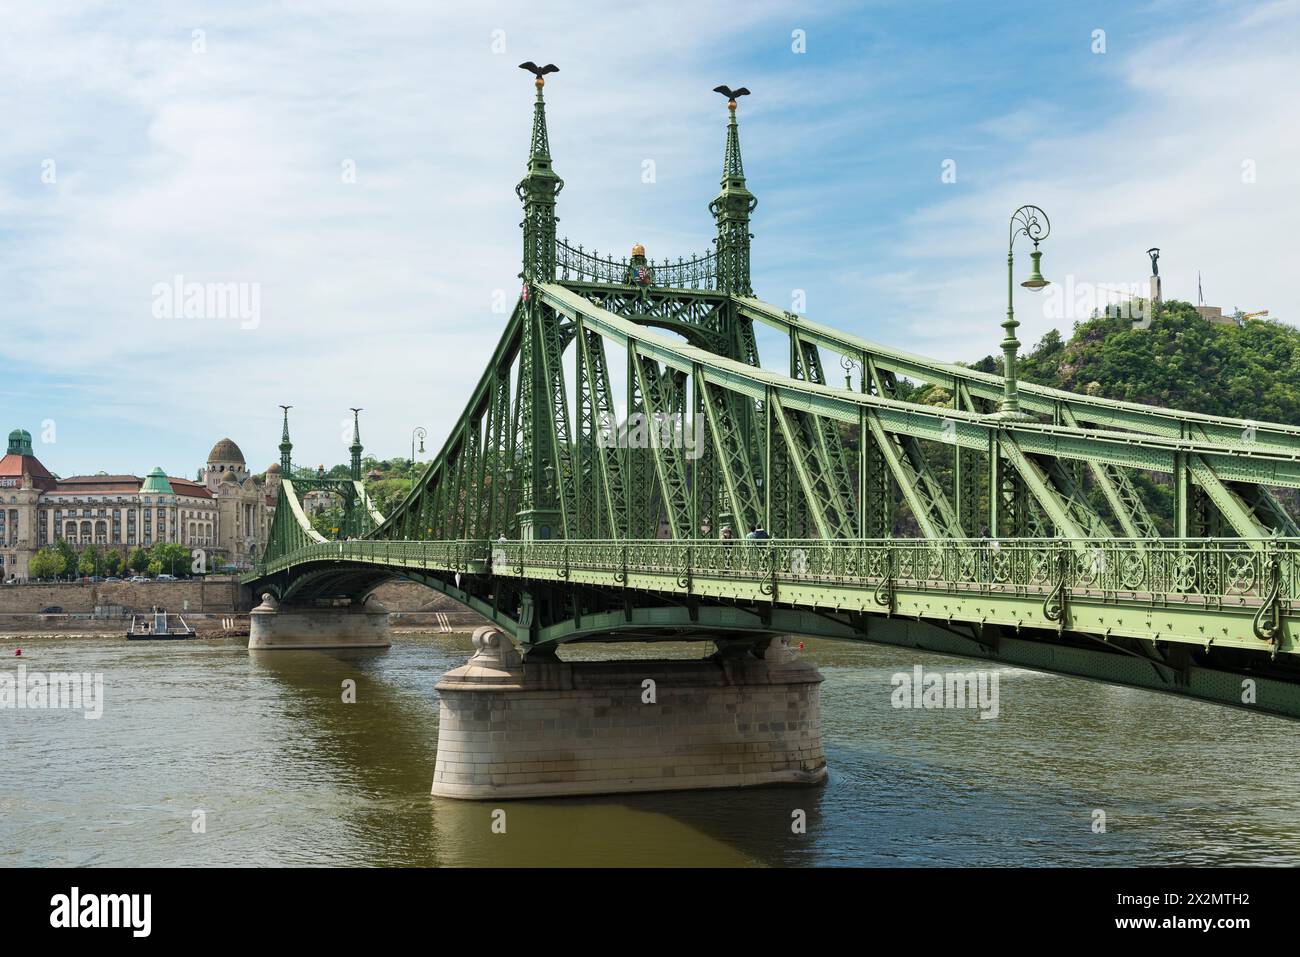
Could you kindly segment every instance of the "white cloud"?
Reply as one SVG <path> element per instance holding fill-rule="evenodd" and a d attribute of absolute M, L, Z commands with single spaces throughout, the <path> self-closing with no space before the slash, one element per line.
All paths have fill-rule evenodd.
<path fill-rule="evenodd" d="M 1273 316 L 1300 325 L 1300 296 L 1291 280 L 1295 223 L 1300 187 L 1300 129 L 1295 122 L 1294 90 L 1300 86 L 1300 59 L 1279 38 L 1296 35 L 1300 4 L 1288 0 L 1243 15 L 1226 11 L 1216 22 L 1202 22 L 1121 55 L 1097 56 L 1097 69 L 1118 69 L 1129 93 L 1128 106 L 1114 115 L 1071 116 L 1072 127 L 1086 120 L 1086 132 L 1056 133 L 1050 109 L 1039 127 L 1026 123 L 1021 109 L 1008 114 L 1006 130 L 1015 137 L 1009 146 L 985 153 L 984 161 L 1002 166 L 983 170 L 977 186 L 917 211 L 905 225 L 896 262 L 854 270 L 845 285 L 867 289 L 875 314 L 909 316 L 903 329 L 875 319 L 865 334 L 942 358 L 972 359 L 997 351 L 1005 309 L 1005 246 L 1009 214 L 1023 203 L 1037 203 L 1051 216 L 1053 235 L 1042 245 L 1047 278 L 1096 283 L 1144 283 L 1150 269 L 1145 249 L 1160 245 L 1164 296 L 1196 301 L 1197 270 L 1203 272 L 1206 301 L 1225 308 L 1271 309 Z M 1017 289 L 1020 340 L 1028 346 L 1061 321 L 1044 318 L 1041 298 Z M 1028 273 L 1030 244 L 1022 237 L 1017 244 L 1017 283 Z M 1243 183 L 1242 163 L 1254 161 L 1257 182 Z"/>
<path fill-rule="evenodd" d="M 0 145 L 0 165 L 13 185 L 0 192 L 0 206 L 15 231 L 0 271 L 9 316 L 24 322 L 22 338 L 0 337 L 0 352 L 35 374 L 73 383 L 101 415 L 111 402 L 124 433 L 158 425 L 157 396 L 194 437 L 170 469 L 186 471 L 217 434 L 235 434 L 255 466 L 274 457 L 276 403 L 294 403 L 294 437 L 304 461 L 337 458 L 335 418 L 351 404 L 366 406 L 362 435 L 373 451 L 399 454 L 416 423 L 440 437 L 458 416 L 506 318 L 491 311 L 494 290 L 518 291 L 519 209 L 513 190 L 525 164 L 534 87 L 515 64 L 539 56 L 563 66 L 546 87 L 557 170 L 570 181 L 561 203 L 562 228 L 592 246 L 621 249 L 640 239 L 661 255 L 705 247 L 712 233 L 705 206 L 721 154 L 724 117 L 707 51 L 720 30 L 741 30 L 772 14 L 770 5 L 715 12 L 691 7 L 691 30 L 669 15 L 636 19 L 637 43 L 629 43 L 625 15 L 595 19 L 550 5 L 464 11 L 392 2 L 373 4 L 290 4 L 279 12 L 182 4 L 159 10 L 108 8 L 91 3 L 6 18 L 0 54 L 15 82 L 0 91 L 8 135 Z M 180 274 L 186 281 L 259 284 L 262 316 L 257 329 L 241 330 L 235 320 L 154 319 L 151 290 Z M 699 208 L 693 230 L 658 215 L 686 190 Z M 659 185 L 640 184 L 640 161 L 649 156 L 659 165 Z M 57 162 L 57 183 L 39 184 L 41 159 Z M 103 466 L 141 469 L 134 445 L 128 458 Z M 491 52 L 494 29 L 505 29 L 506 52 Z M 340 181 L 347 160 L 356 162 L 356 183 Z M 195 29 L 204 30 L 205 53 L 191 50 Z M 663 66 L 676 56 L 705 70 Z M 682 134 L 683 121 L 710 139 Z"/>
<path fill-rule="evenodd" d="M 293 403 L 294 440 L 303 462 L 343 460 L 337 422 L 351 405 L 364 406 L 363 439 L 378 454 L 401 454 L 415 425 L 428 426 L 432 450 L 457 418 L 505 323 L 491 308 L 494 290 L 518 291 L 519 207 L 512 191 L 525 166 L 533 87 L 515 65 L 526 58 L 561 64 L 546 86 L 553 155 L 567 186 L 560 200 L 561 233 L 606 251 L 644 242 L 653 256 L 705 250 L 713 232 L 705 206 L 716 190 L 725 113 L 712 85 L 742 81 L 759 92 L 741 108 L 751 185 L 760 196 L 755 285 L 779 304 L 795 268 L 821 278 L 813 315 L 940 358 L 973 358 L 996 350 L 1004 307 L 1006 216 L 1024 201 L 1044 206 L 1054 221 L 1043 264 L 1050 277 L 1122 281 L 1146 275 L 1145 248 L 1160 244 L 1167 296 L 1195 297 L 1195 269 L 1203 269 L 1209 301 L 1300 318 L 1288 271 L 1300 156 L 1292 99 L 1300 67 L 1276 39 L 1295 28 L 1296 2 L 1278 3 L 1236 23 L 1200 24 L 1136 50 L 1115 38 L 1095 67 L 1120 72 L 1133 97 L 1122 113 L 1087 118 L 1088 132 L 1057 134 L 1060 111 L 1033 99 L 1005 106 L 965 148 L 962 185 L 899 224 L 868 222 L 864 233 L 899 232 L 896 253 L 866 262 L 856 246 L 820 256 L 810 196 L 842 196 L 843 185 L 799 176 L 804 150 L 843 146 L 917 103 L 886 103 L 867 58 L 854 66 L 811 58 L 775 81 L 782 60 L 733 76 L 731 62 L 758 49 L 783 50 L 792 24 L 776 3 L 716 8 L 685 4 L 592 17 L 583 6 L 513 4 L 465 11 L 414 3 L 293 3 L 274 8 L 172 4 L 156 9 L 88 3 L 33 7 L 6 18 L 0 49 L 9 82 L 1 86 L 0 310 L 24 332 L 0 337 L 0 355 L 58 383 L 50 400 L 77 391 L 133 443 L 118 461 L 91 462 L 64 446 L 65 468 L 136 469 L 159 424 L 159 396 L 185 442 L 157 453 L 171 472 L 187 475 L 216 436 L 232 434 L 257 468 L 276 458 L 279 402 Z M 260 283 L 263 315 L 257 330 L 239 330 L 237 321 L 152 319 L 151 289 L 179 274 L 192 281 Z M 1019 297 L 1026 344 L 1051 326 Z M 42 159 L 58 162 L 58 183 L 39 183 Z M 1255 159 L 1259 182 L 1241 184 L 1240 162 Z M 640 183 L 641 162 L 655 159 L 658 183 Z M 344 160 L 356 161 L 357 183 L 340 182 Z M 205 30 L 206 53 L 191 52 L 192 30 Z M 492 53 L 493 29 L 505 29 L 506 52 Z M 841 95 L 831 111 L 796 109 Z M 754 39 L 722 52 L 719 37 Z M 869 154 L 845 178 L 872 172 Z"/>

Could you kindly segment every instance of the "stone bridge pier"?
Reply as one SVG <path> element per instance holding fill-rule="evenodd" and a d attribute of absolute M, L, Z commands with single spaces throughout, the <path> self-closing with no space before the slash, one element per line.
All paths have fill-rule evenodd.
<path fill-rule="evenodd" d="M 262 595 L 262 602 L 250 612 L 249 650 L 304 649 L 386 648 L 390 646 L 388 610 L 373 597 L 359 605 L 329 606 L 300 606 L 280 603 L 270 592 Z"/>
<path fill-rule="evenodd" d="M 577 662 L 523 659 L 506 634 L 490 625 L 474 633 L 475 652 L 466 664 L 447 673 L 436 686 L 441 701 L 438 745 L 432 794 L 451 798 L 499 799 L 776 785 L 811 785 L 825 782 L 827 769 L 820 736 L 820 672 L 791 653 L 784 637 L 725 644 L 710 659 Z"/>

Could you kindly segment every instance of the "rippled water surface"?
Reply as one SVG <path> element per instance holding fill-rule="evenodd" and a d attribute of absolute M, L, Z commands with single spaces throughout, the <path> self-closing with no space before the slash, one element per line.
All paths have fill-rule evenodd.
<path fill-rule="evenodd" d="M 891 675 L 913 669 L 968 670 L 974 664 L 887 648 L 810 640 L 803 652 L 823 670 L 823 730 L 832 779 L 824 788 L 747 790 L 482 804 L 437 799 L 429 795 L 437 738 L 436 680 L 470 653 L 468 636 L 397 636 L 390 651 L 249 653 L 238 641 L 140 642 L 79 638 L 22 641 L 28 670 L 103 672 L 106 710 L 100 720 L 85 720 L 79 712 L 0 710 L 0 863 L 7 865 L 963 865 L 1300 863 L 1300 752 L 1293 723 L 1150 693 L 1011 669 L 999 670 L 1000 714 L 982 721 L 976 711 L 906 710 L 890 707 Z M 566 648 L 567 657 L 706 655 L 711 646 Z M 0 669 L 14 672 L 13 638 L 4 638 Z M 491 815 L 497 805 L 506 809 L 506 834 L 493 834 Z M 357 703 L 341 703 L 341 685 L 356 680 Z M 807 814 L 807 834 L 791 833 L 792 812 Z M 195 809 L 206 814 L 206 833 L 191 832 Z M 1106 812 L 1106 833 L 1092 830 L 1097 809 Z"/>

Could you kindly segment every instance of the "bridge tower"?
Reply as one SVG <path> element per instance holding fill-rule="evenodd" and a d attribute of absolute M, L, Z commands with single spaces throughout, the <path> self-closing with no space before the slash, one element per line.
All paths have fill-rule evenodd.
<path fill-rule="evenodd" d="M 293 446 L 290 439 L 287 415 L 292 406 L 282 405 L 283 415 L 283 425 L 281 441 L 279 446 L 280 456 L 280 462 L 282 478 L 291 478 L 291 454 Z"/>
<path fill-rule="evenodd" d="M 515 190 L 524 207 L 522 268 L 524 321 L 521 335 L 514 428 L 515 442 L 515 469 L 519 471 L 517 496 L 519 537 L 526 540 L 564 537 L 571 511 L 556 490 L 572 485 L 564 480 L 570 477 L 567 404 L 561 361 L 564 346 L 557 315 L 544 309 L 530 290 L 533 284 L 554 282 L 556 254 L 556 199 L 564 184 L 552 167 L 543 94 L 544 78 L 539 74 L 535 80 L 535 96 L 530 151 L 526 173 Z"/>
<path fill-rule="evenodd" d="M 750 217 L 757 205 L 757 197 L 747 188 L 739 139 L 736 96 L 730 94 L 727 105 L 728 116 L 720 190 L 708 207 L 715 220 L 716 230 L 717 291 L 726 295 L 753 296 L 750 275 Z M 762 402 L 736 402 L 731 413 L 743 434 L 759 436 L 759 441 L 748 444 L 749 466 L 757 475 L 764 459 L 764 426 L 766 413 Z M 759 366 L 758 353 L 752 323 L 739 316 L 733 301 L 728 301 L 725 310 L 725 322 L 734 355 L 751 365 Z M 724 492 L 718 514 L 719 526 L 740 522 L 742 535 L 758 516 L 746 514 L 740 502 L 732 502 Z M 783 512 L 782 504 L 788 496 L 778 493 L 777 512 Z M 768 514 L 766 524 L 773 524 L 774 515 Z M 742 88 L 735 93 L 744 95 L 749 92 Z"/>
<path fill-rule="evenodd" d="M 350 450 L 351 455 L 350 470 L 351 479 L 355 482 L 362 480 L 361 467 L 361 461 L 363 449 L 359 435 L 359 413 L 362 409 L 352 408 L 354 415 L 354 435 Z"/>
<path fill-rule="evenodd" d="M 709 209 L 715 219 L 717 235 L 714 241 L 717 249 L 717 282 L 719 292 L 748 296 L 753 294 L 750 278 L 750 216 L 757 205 L 757 199 L 746 185 L 736 116 L 737 101 L 733 98 L 728 101 L 729 115 L 720 192 L 710 204 Z"/>

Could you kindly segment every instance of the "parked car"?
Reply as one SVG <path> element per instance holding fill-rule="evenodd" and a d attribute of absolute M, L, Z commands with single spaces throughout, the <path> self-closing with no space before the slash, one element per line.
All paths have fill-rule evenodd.
<path fill-rule="evenodd" d="M 120 583 L 124 580 L 119 577 L 115 576 L 110 576 L 103 579 L 104 583 Z"/>
<path fill-rule="evenodd" d="M 47 606 L 41 610 L 41 614 L 62 614 L 63 610 L 61 606 Z"/>
<path fill-rule="evenodd" d="M 156 580 L 161 582 L 164 581 L 169 582 L 178 580 L 175 576 L 168 574 L 164 573 L 160 573 L 156 578 Z"/>
<path fill-rule="evenodd" d="M 132 577 L 128 580 L 133 583 L 147 583 L 151 580 L 144 576 L 137 575 Z"/>

